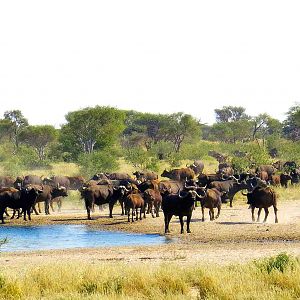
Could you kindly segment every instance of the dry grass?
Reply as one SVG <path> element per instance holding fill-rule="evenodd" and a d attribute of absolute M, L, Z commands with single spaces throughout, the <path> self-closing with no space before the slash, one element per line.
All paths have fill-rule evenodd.
<path fill-rule="evenodd" d="M 149 264 L 137 265 L 114 263 L 86 263 L 82 264 L 76 263 L 67 263 L 45 264 L 16 271 L 6 270 L 0 275 L 0 299 L 116 299 L 231 299 L 298 299 L 300 295 L 300 264 L 298 260 L 285 254 L 281 254 L 275 257 L 241 265 L 237 264 L 225 266 L 211 265 L 202 265 L 183 267 L 175 263 L 156 265 Z M 146 268 L 147 272 L 142 271 Z"/>

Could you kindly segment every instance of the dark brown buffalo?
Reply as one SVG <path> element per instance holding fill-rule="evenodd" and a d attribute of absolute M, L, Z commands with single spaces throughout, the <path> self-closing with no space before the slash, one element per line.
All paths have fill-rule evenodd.
<path fill-rule="evenodd" d="M 2 220 L 2 224 L 4 224 L 4 213 L 7 207 L 16 210 L 22 209 L 24 215 L 24 219 L 26 222 L 26 215 L 28 215 L 28 219 L 31 220 L 31 209 L 36 200 L 38 196 L 42 191 L 32 186 L 28 185 L 27 187 L 20 190 L 13 188 L 6 188 L 0 189 L 0 216 Z"/>
<path fill-rule="evenodd" d="M 297 184 L 300 182 L 300 169 L 298 168 L 294 169 L 290 172 L 291 179 L 291 183 L 292 185 Z"/>
<path fill-rule="evenodd" d="M 267 173 L 269 177 L 275 173 L 277 169 L 274 166 L 270 165 L 262 165 L 258 167 L 257 167 L 255 171 L 256 171 L 256 175 L 257 174 L 263 171 L 267 172 Z"/>
<path fill-rule="evenodd" d="M 93 176 L 90 180 L 94 180 L 96 181 L 104 179 L 109 179 L 108 176 L 107 176 L 103 173 L 98 173 L 94 175 Z"/>
<path fill-rule="evenodd" d="M 40 185 L 41 187 L 42 183 L 43 185 L 42 178 L 36 175 L 28 175 L 26 176 L 25 176 L 22 183 L 22 187 L 24 187 L 30 184 L 35 185 Z"/>
<path fill-rule="evenodd" d="M 0 176 L 0 188 L 9 187 L 14 187 L 15 179 L 9 176 Z"/>
<path fill-rule="evenodd" d="M 235 180 L 218 181 L 212 182 L 209 186 L 209 188 L 214 188 L 218 190 L 222 193 L 222 201 L 226 203 L 228 198 L 230 201 L 230 207 L 232 207 L 232 205 L 233 199 L 236 193 L 244 189 L 251 190 L 252 188 L 251 183 L 248 179 L 248 181 L 242 181 L 240 182 L 234 179 Z"/>
<path fill-rule="evenodd" d="M 113 180 L 128 180 L 132 179 L 130 175 L 126 173 L 109 173 L 111 174 L 106 174 L 108 178 L 108 179 Z"/>
<path fill-rule="evenodd" d="M 170 178 L 172 180 L 180 181 L 184 181 L 195 178 L 195 173 L 192 169 L 188 168 L 182 168 L 178 169 L 174 169 L 170 171 L 164 170 L 161 176 L 164 177 Z"/>
<path fill-rule="evenodd" d="M 152 217 L 154 218 L 156 214 L 156 217 L 159 217 L 159 210 L 161 205 L 162 199 L 162 197 L 159 191 L 157 190 L 152 189 L 148 189 L 144 192 L 144 196 L 145 202 L 148 206 L 148 212 L 151 212 Z M 154 216 L 154 212 L 155 210 L 155 214 Z"/>
<path fill-rule="evenodd" d="M 138 187 L 139 191 L 143 193 L 145 190 L 150 189 L 159 190 L 159 181 L 157 180 L 153 180 L 149 181 L 150 180 L 143 182 L 138 185 Z"/>
<path fill-rule="evenodd" d="M 292 179 L 291 175 L 285 173 L 281 173 L 283 174 L 280 174 L 279 178 L 281 186 L 287 188 L 288 186 L 288 182 L 292 180 Z"/>
<path fill-rule="evenodd" d="M 268 182 L 269 178 L 269 176 L 267 172 L 265 171 L 260 171 L 257 175 L 260 179 L 265 181 Z M 270 177 L 272 176 L 271 174 Z"/>
<path fill-rule="evenodd" d="M 158 175 L 154 172 L 150 171 L 137 171 L 132 174 L 135 175 L 137 180 L 141 181 L 156 180 L 158 179 Z"/>
<path fill-rule="evenodd" d="M 142 220 L 142 213 L 144 214 L 144 218 L 146 217 L 145 212 L 145 202 L 141 194 L 137 193 L 127 195 L 127 196 L 125 199 L 125 211 L 127 212 L 128 218 L 128 222 L 130 222 L 130 209 L 131 211 L 131 218 L 133 223 L 134 221 L 134 210 L 136 215 L 136 220 L 138 220 L 138 209 L 140 209 L 140 220 Z"/>
<path fill-rule="evenodd" d="M 82 187 L 85 182 L 85 181 L 84 177 L 80 176 L 68 176 L 67 178 L 69 179 L 70 185 L 70 189 L 73 190 L 78 190 Z"/>
<path fill-rule="evenodd" d="M 178 181 L 170 180 L 162 180 L 164 181 L 160 181 L 158 187 L 161 194 L 176 194 L 180 192 L 180 189 L 181 191 L 183 187 L 183 183 Z"/>
<path fill-rule="evenodd" d="M 174 194 L 164 195 L 162 199 L 162 209 L 164 214 L 165 228 L 165 233 L 169 233 L 169 224 L 171 219 L 173 215 L 179 216 L 181 227 L 181 234 L 184 233 L 184 226 L 183 217 L 186 216 L 187 218 L 187 233 L 190 233 L 190 223 L 195 202 L 197 197 L 200 197 L 195 190 L 191 190 L 187 191 L 183 191 L 178 194 Z"/>
<path fill-rule="evenodd" d="M 93 185 L 89 187 L 84 187 L 80 190 L 81 194 L 81 197 L 84 199 L 87 212 L 87 216 L 90 221 L 91 219 L 91 213 L 94 209 L 94 205 L 101 205 L 109 203 L 109 200 L 113 193 L 113 188 L 112 186 L 104 185 Z"/>
<path fill-rule="evenodd" d="M 268 208 L 273 205 L 275 217 L 275 223 L 278 223 L 277 212 L 278 211 L 277 206 L 277 196 L 275 192 L 272 188 L 268 187 L 264 187 L 266 188 L 256 188 L 252 191 L 242 195 L 247 195 L 248 200 L 247 204 L 249 204 L 251 208 L 252 212 L 252 219 L 253 223 L 255 221 L 254 212 L 255 208 L 259 208 L 258 213 L 257 222 L 259 222 L 260 214 L 262 209 L 264 208 L 265 212 L 265 217 L 263 222 L 266 222 L 269 212 Z"/>
<path fill-rule="evenodd" d="M 204 190 L 201 192 L 205 195 L 200 197 L 200 201 L 202 213 L 202 219 L 203 223 L 205 219 L 204 216 L 204 208 L 208 208 L 209 210 L 210 221 L 211 221 L 218 218 L 220 214 L 222 202 L 221 200 L 222 192 L 214 188 L 210 189 Z M 214 208 L 217 208 L 217 213 L 216 217 L 214 217 Z M 198 191 L 197 189 L 198 193 L 200 193 L 199 189 Z"/>
<path fill-rule="evenodd" d="M 227 166 L 229 167 L 219 168 L 219 171 L 218 169 L 217 174 L 221 174 L 223 176 L 221 177 L 226 177 L 233 176 L 234 172 L 234 170 L 231 166 Z"/>
<path fill-rule="evenodd" d="M 49 207 L 52 200 L 58 197 L 67 197 L 68 195 L 67 190 L 64 186 L 55 187 L 47 185 L 41 185 L 43 186 L 36 185 L 36 188 L 38 188 L 42 189 L 42 193 L 38 196 L 33 206 L 34 213 L 38 215 L 41 211 L 40 203 L 44 203 L 45 210 L 45 214 L 49 215 L 50 214 Z M 36 203 L 38 206 L 39 213 L 36 208 Z M 53 205 L 52 208 L 53 210 Z"/>
<path fill-rule="evenodd" d="M 279 186 L 281 183 L 281 176 L 279 175 L 271 175 L 270 180 L 270 184 L 274 186 Z"/>
<path fill-rule="evenodd" d="M 200 174 L 198 177 L 198 182 L 199 186 L 203 187 L 208 186 L 211 182 L 216 181 L 221 181 L 225 180 L 224 176 L 221 174 Z"/>
<path fill-rule="evenodd" d="M 199 175 L 202 174 L 204 168 L 204 164 L 203 161 L 199 160 L 195 160 L 191 165 L 187 165 L 187 167 L 193 170 L 195 174 L 195 175 Z"/>
<path fill-rule="evenodd" d="M 53 187 L 57 187 L 62 186 L 66 188 L 68 191 L 70 188 L 70 181 L 68 177 L 66 176 L 53 176 L 49 178 L 48 177 L 43 179 L 43 184 L 45 184 Z"/>

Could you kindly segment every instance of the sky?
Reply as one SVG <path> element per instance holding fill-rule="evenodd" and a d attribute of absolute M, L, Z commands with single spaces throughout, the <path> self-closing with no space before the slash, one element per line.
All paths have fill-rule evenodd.
<path fill-rule="evenodd" d="M 248 114 L 255 115 L 265 112 L 276 118 L 283 120 L 288 109 L 300 100 L 300 40 L 299 36 L 300 22 L 300 1 L 253 0 L 249 1 L 215 0 L 206 1 L 122 0 L 92 1 L 65 0 L 37 1 L 0 0 L 0 118 L 6 110 L 20 109 L 31 124 L 51 124 L 57 127 L 65 122 L 64 116 L 69 112 L 89 106 L 107 105 L 123 109 L 131 109 L 143 112 L 164 113 L 182 112 L 191 114 L 204 123 L 212 124 L 215 120 L 214 109 L 229 105 L 245 107 Z"/>

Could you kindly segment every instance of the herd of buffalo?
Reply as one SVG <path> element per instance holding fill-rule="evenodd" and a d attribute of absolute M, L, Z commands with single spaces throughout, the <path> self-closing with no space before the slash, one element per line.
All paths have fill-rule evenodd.
<path fill-rule="evenodd" d="M 258 208 L 258 221 L 263 208 L 265 212 L 264 223 L 267 219 L 269 207 L 274 206 L 275 220 L 277 224 L 277 203 L 276 194 L 271 186 L 280 185 L 287 188 L 289 183 L 296 184 L 300 182 L 300 171 L 294 162 L 278 162 L 271 165 L 262 165 L 245 172 L 237 174 L 229 163 L 220 163 L 218 169 L 214 174 L 203 174 L 204 165 L 202 161 L 194 161 L 194 163 L 186 167 L 163 172 L 161 176 L 169 179 L 159 180 L 156 173 L 149 171 L 137 171 L 133 173 L 134 177 L 125 173 L 97 173 L 91 179 L 87 180 L 80 176 L 71 177 L 63 176 L 54 176 L 50 178 L 43 178 L 33 175 L 14 178 L 6 176 L 0 176 L 0 217 L 4 224 L 4 215 L 9 216 L 7 208 L 13 209 L 12 219 L 18 213 L 18 218 L 22 216 L 31 220 L 32 210 L 37 214 L 41 212 L 39 204 L 44 203 L 45 213 L 50 214 L 50 206 L 54 212 L 53 204 L 57 203 L 59 211 L 61 208 L 62 198 L 68 196 L 68 190 L 79 190 L 87 211 L 87 217 L 91 220 L 91 214 L 94 210 L 94 206 L 108 204 L 109 208 L 109 216 L 113 217 L 113 206 L 119 201 L 122 209 L 122 215 L 127 214 L 129 222 L 146 217 L 146 212 L 151 213 L 152 217 L 158 217 L 161 208 L 164 214 L 165 233 L 169 233 L 169 224 L 172 216 L 178 216 L 181 224 L 181 233 L 184 232 L 183 216 L 187 216 L 187 232 L 190 233 L 190 222 L 193 211 L 199 202 L 202 210 L 202 218 L 204 222 L 204 209 L 208 208 L 210 220 L 218 219 L 221 209 L 221 204 L 229 201 L 231 208 L 235 193 L 241 191 L 247 198 L 247 202 L 252 212 L 252 220 L 254 221 L 254 209 Z M 217 208 L 216 217 L 213 209 Z"/>

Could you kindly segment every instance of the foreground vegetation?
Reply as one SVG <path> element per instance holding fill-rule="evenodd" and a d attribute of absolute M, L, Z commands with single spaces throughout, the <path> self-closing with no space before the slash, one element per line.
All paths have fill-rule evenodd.
<path fill-rule="evenodd" d="M 51 265 L 36 266 L 20 271 L 3 270 L 0 276 L 0 299 L 7 299 L 121 299 L 235 299 L 300 299 L 300 260 L 283 253 L 273 257 L 241 265 L 237 264 L 225 266 L 214 265 L 188 266 L 183 267 L 177 264 L 147 265 L 147 272 L 143 272 L 145 264 L 133 266 L 118 263 L 74 264 L 67 263 Z"/>

